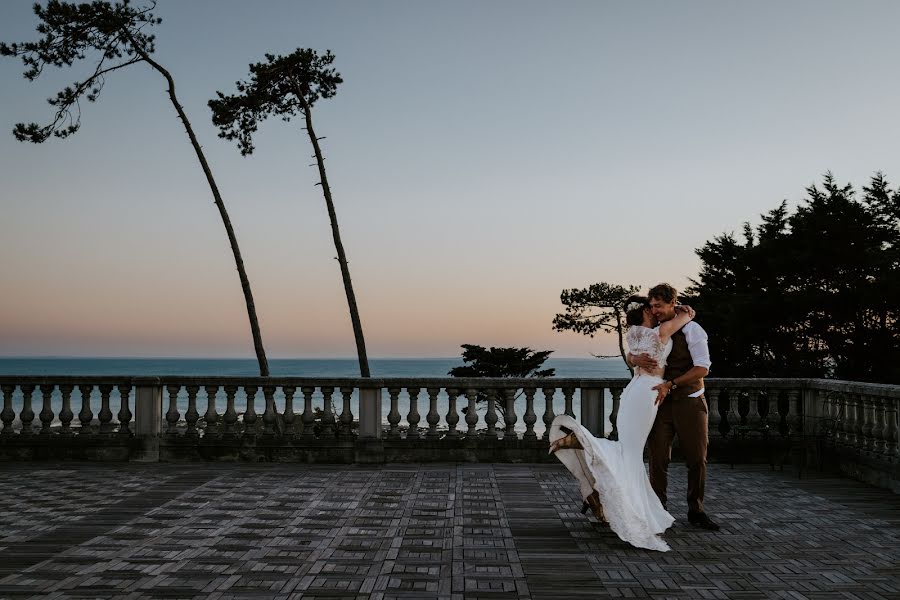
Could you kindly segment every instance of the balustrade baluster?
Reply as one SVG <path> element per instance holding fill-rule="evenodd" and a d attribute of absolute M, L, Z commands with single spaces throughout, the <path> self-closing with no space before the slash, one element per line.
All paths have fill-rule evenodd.
<path fill-rule="evenodd" d="M 199 414 L 196 401 L 200 386 L 198 385 L 189 385 L 185 387 L 188 394 L 188 408 L 185 414 L 185 416 L 187 427 L 185 433 L 186 436 L 197 437 L 199 434 L 197 428 L 197 422 L 199 419 Z"/>
<path fill-rule="evenodd" d="M 330 386 L 324 386 L 320 388 L 323 395 L 323 410 L 321 418 L 322 429 L 320 437 L 328 439 L 332 438 L 336 436 L 336 422 L 332 405 L 332 399 L 334 388 Z"/>
<path fill-rule="evenodd" d="M 862 427 L 862 440 L 861 447 L 865 452 L 869 453 L 873 451 L 875 441 L 873 436 L 874 428 L 874 407 L 873 396 L 866 394 L 861 394 L 860 398 L 862 405 L 863 422 Z"/>
<path fill-rule="evenodd" d="M 789 409 L 788 413 L 785 417 L 785 422 L 789 432 L 799 433 L 803 433 L 804 429 L 803 424 L 803 414 L 802 399 L 800 390 L 792 388 L 788 391 L 788 405 Z"/>
<path fill-rule="evenodd" d="M 35 387 L 33 384 L 24 384 L 19 387 L 23 395 L 23 402 L 22 409 L 20 413 L 20 419 L 22 426 L 20 435 L 30 436 L 34 433 L 32 425 L 35 415 L 32 409 L 32 397 Z"/>
<path fill-rule="evenodd" d="M 863 452 L 866 447 L 866 438 L 865 431 L 867 416 L 866 404 L 864 395 L 858 393 L 854 395 L 856 402 L 856 413 L 857 419 L 855 428 L 857 438 L 856 444 L 858 452 Z"/>
<path fill-rule="evenodd" d="M 749 403 L 748 412 L 746 418 L 746 425 L 751 429 L 756 429 L 760 427 L 762 423 L 762 417 L 760 411 L 760 402 L 761 402 L 759 390 L 752 388 L 747 390 Z"/>
<path fill-rule="evenodd" d="M 204 417 L 205 426 L 204 429 L 204 437 L 211 435 L 216 436 L 221 436 L 218 423 L 219 417 L 216 407 L 216 397 L 219 389 L 219 385 L 206 385 L 204 388 L 207 398 L 207 408 Z"/>
<path fill-rule="evenodd" d="M 429 397 L 429 410 L 426 418 L 429 428 L 426 437 L 430 439 L 436 439 L 440 437 L 440 434 L 437 429 L 437 426 L 440 420 L 440 416 L 437 409 L 438 396 L 440 392 L 440 388 L 427 388 L 427 393 Z"/>
<path fill-rule="evenodd" d="M 283 434 L 284 437 L 290 439 L 294 438 L 296 434 L 296 415 L 293 408 L 293 399 L 296 392 L 296 386 L 283 386 L 282 390 L 285 397 L 285 406 L 283 414 L 284 429 Z"/>
<path fill-rule="evenodd" d="M 129 406 L 130 400 L 130 395 L 132 387 L 129 383 L 117 386 L 120 396 L 120 409 L 117 415 L 119 424 L 118 433 L 124 435 L 131 435 L 130 422 L 132 418 L 132 413 Z"/>
<path fill-rule="evenodd" d="M 617 418 L 620 407 L 621 396 L 623 391 L 623 388 L 614 388 L 611 390 L 612 400 L 612 410 L 609 418 L 611 427 L 610 433 L 607 438 L 613 440 L 618 440 Z"/>
<path fill-rule="evenodd" d="M 60 386 L 62 398 L 62 406 L 60 414 L 61 427 L 60 431 L 60 435 L 65 436 L 69 436 L 73 435 L 73 431 L 71 427 L 71 423 L 74 417 L 73 411 L 71 409 L 71 394 L 74 388 L 74 386 L 70 384 L 64 384 Z"/>
<path fill-rule="evenodd" d="M 4 406 L 2 412 L 0 412 L 0 418 L 3 424 L 2 435 L 11 435 L 14 433 L 13 428 L 13 424 L 15 417 L 15 413 L 12 407 L 12 399 L 16 386 L 11 384 L 3 384 L 0 388 L 2 391 L 4 398 Z"/>
<path fill-rule="evenodd" d="M 853 427 L 851 440 L 853 448 L 857 450 L 864 447 L 864 438 L 863 434 L 864 420 L 864 414 L 862 398 L 859 394 L 849 393 L 851 404 L 851 411 L 853 414 Z"/>
<path fill-rule="evenodd" d="M 573 406 L 573 400 L 575 389 L 573 388 L 563 388 L 563 391 L 565 403 L 565 408 L 564 412 L 568 415 L 574 419 L 575 417 Z"/>
<path fill-rule="evenodd" d="M 859 397 L 855 394 L 846 394 L 848 405 L 848 413 L 850 417 L 848 420 L 848 443 L 854 449 L 858 448 L 861 441 L 861 432 L 862 426 L 860 422 Z"/>
<path fill-rule="evenodd" d="M 736 391 L 732 388 L 722 388 L 719 392 L 719 402 L 720 420 L 718 430 L 723 437 L 728 437 L 738 420 L 738 416 L 735 411 L 737 407 L 737 403 L 735 399 L 737 395 Z M 721 411 L 721 405 L 723 395 L 726 405 L 724 412 Z"/>
<path fill-rule="evenodd" d="M 406 438 L 409 439 L 420 439 L 420 434 L 418 428 L 418 424 L 421 418 L 418 409 L 418 397 L 420 392 L 420 388 L 411 387 L 413 388 L 406 388 L 409 398 L 409 412 L 407 417 L 408 427 Z"/>
<path fill-rule="evenodd" d="M 721 391 L 717 388 L 712 388 L 707 384 L 705 395 L 707 400 L 708 416 L 708 431 L 711 436 L 719 433 L 719 427 L 721 420 L 721 416 L 719 410 L 719 398 Z"/>
<path fill-rule="evenodd" d="M 51 404 L 52 400 L 52 395 L 55 388 L 55 384 L 41 384 L 40 389 L 42 396 L 42 409 L 39 414 L 39 418 L 41 422 L 41 426 L 40 435 L 49 435 L 51 432 L 51 427 L 54 415 Z"/>
<path fill-rule="evenodd" d="M 847 414 L 847 408 L 845 404 L 845 399 L 841 393 L 837 392 L 825 392 L 826 397 L 829 401 L 833 414 L 834 446 L 842 446 L 847 444 L 846 432 Z"/>
<path fill-rule="evenodd" d="M 244 390 L 246 397 L 246 408 L 242 418 L 243 428 L 243 432 L 245 436 L 256 436 L 256 430 L 257 414 L 255 410 L 255 397 L 258 390 L 258 386 L 248 385 L 244 385 Z"/>
<path fill-rule="evenodd" d="M 766 391 L 767 413 L 765 419 L 765 425 L 768 431 L 773 435 L 779 433 L 781 418 L 778 405 L 780 394 L 780 390 L 770 388 Z"/>
<path fill-rule="evenodd" d="M 810 423 L 811 430 L 809 432 L 814 434 L 821 430 L 831 432 L 829 443 L 833 446 L 839 445 L 840 441 L 839 439 L 840 433 L 839 429 L 841 420 L 840 407 L 834 396 L 825 390 L 818 390 L 815 392 L 817 401 L 821 401 L 822 410 L 826 420 L 821 424 L 812 422 L 807 420 L 805 423 Z M 804 417 L 813 417 L 817 416 L 815 410 L 812 415 L 804 415 Z"/>
<path fill-rule="evenodd" d="M 177 399 L 182 385 L 167 385 L 166 387 L 169 395 L 169 407 L 165 417 L 167 423 L 167 427 L 166 431 L 167 435 L 174 436 L 178 433 L 177 428 L 180 417 L 177 405 Z"/>
<path fill-rule="evenodd" d="M 900 415 L 900 400 L 893 398 L 886 398 L 885 415 L 886 426 L 885 443 L 885 454 L 888 459 L 895 462 L 900 462 L 900 421 L 897 420 Z"/>
<path fill-rule="evenodd" d="M 224 388 L 226 396 L 226 410 L 223 416 L 224 428 L 224 436 L 232 439 L 237 437 L 237 425 L 238 416 L 235 405 L 235 397 L 238 390 L 238 385 L 225 385 Z"/>
<path fill-rule="evenodd" d="M 466 437 L 474 437 L 476 434 L 476 427 L 478 422 L 477 407 L 478 390 L 469 387 L 465 392 L 468 403 L 465 419 L 467 426 Z"/>
<path fill-rule="evenodd" d="M 882 456 L 885 452 L 886 443 L 885 436 L 886 431 L 885 412 L 885 398 L 877 396 L 873 396 L 874 423 L 872 435 L 873 437 L 873 443 L 872 452 L 877 455 Z"/>
<path fill-rule="evenodd" d="M 839 445 L 844 446 L 849 446 L 852 424 L 852 416 L 850 410 L 849 400 L 845 394 L 841 392 L 833 392 L 829 395 L 832 397 L 834 406 L 837 408 L 836 437 Z"/>
<path fill-rule="evenodd" d="M 101 409 L 98 414 L 99 422 L 99 430 L 100 434 L 108 434 L 112 433 L 113 427 L 112 422 L 112 413 L 110 407 L 110 396 L 114 386 L 110 384 L 102 384 L 98 386 L 101 394 Z"/>
<path fill-rule="evenodd" d="M 736 420 L 735 418 L 734 428 L 745 427 L 749 425 L 749 416 L 752 399 L 748 391 L 746 394 L 746 403 L 745 400 L 745 392 L 738 388 L 733 390 Z"/>
<path fill-rule="evenodd" d="M 263 435 L 266 437 L 274 437 L 275 433 L 276 413 L 274 395 L 277 386 L 269 385 L 262 386 L 265 404 L 265 409 L 262 417 L 263 425 Z"/>
<path fill-rule="evenodd" d="M 551 425 L 555 417 L 553 403 L 553 399 L 555 395 L 555 388 L 550 388 L 546 387 L 541 389 L 544 399 L 545 410 L 542 417 L 545 427 L 542 437 L 543 440 L 549 440 L 549 436 Z"/>
<path fill-rule="evenodd" d="M 789 390 L 784 390 L 780 389 L 775 391 L 775 405 L 776 417 L 774 421 L 774 428 L 780 436 L 785 437 L 789 435 L 790 431 L 788 420 L 791 408 L 790 401 L 790 394 Z"/>
<path fill-rule="evenodd" d="M 388 389 L 391 406 L 388 416 L 389 429 L 388 434 L 388 438 L 397 439 L 401 437 L 399 426 L 401 418 L 399 411 L 399 395 L 402 389 L 393 387 Z"/>
<path fill-rule="evenodd" d="M 536 390 L 535 388 L 525 388 L 524 391 L 526 399 L 526 409 L 523 420 L 526 426 L 526 430 L 523 436 L 523 439 L 536 440 L 537 436 L 534 430 L 534 426 L 537 420 L 536 414 L 534 410 L 534 397 Z"/>
<path fill-rule="evenodd" d="M 825 439 L 826 444 L 835 445 L 837 441 L 838 408 L 825 390 L 818 389 L 813 391 L 813 403 L 811 413 L 801 412 L 795 412 L 799 417 L 799 423 L 802 430 L 808 433 L 815 434 L 830 432 L 830 436 Z M 821 418 L 820 424 L 812 420 L 817 417 Z M 805 410 L 801 399 L 799 406 Z"/>
<path fill-rule="evenodd" d="M 353 415 L 351 407 L 351 399 L 354 388 L 345 386 L 340 388 L 343 402 L 342 412 L 340 416 L 340 420 L 341 426 L 339 432 L 339 437 L 350 439 L 353 437 L 352 425 L 353 421 Z"/>
<path fill-rule="evenodd" d="M 313 404 L 312 397 L 315 391 L 315 387 L 303 386 L 301 390 L 304 396 L 304 410 L 301 416 L 301 419 L 303 426 L 302 436 L 308 440 L 315 437 L 314 423 L 315 421 L 315 415 L 312 404 Z"/>
<path fill-rule="evenodd" d="M 486 390 L 488 406 L 487 412 L 485 416 L 485 421 L 487 428 L 485 435 L 487 438 L 494 439 L 498 439 L 498 434 L 495 427 L 498 420 L 498 417 L 496 409 L 497 391 L 491 388 Z"/>
<path fill-rule="evenodd" d="M 515 410 L 515 401 L 516 389 L 504 388 L 501 392 L 505 401 L 505 408 L 504 423 L 505 421 L 504 438 L 505 441 L 514 441 L 518 438 L 515 430 L 515 426 L 518 419 Z"/>
<path fill-rule="evenodd" d="M 457 409 L 457 399 L 459 394 L 459 390 L 452 388 L 447 388 L 446 390 L 448 397 L 448 411 L 446 416 L 446 420 L 449 428 L 445 437 L 454 439 L 460 436 L 460 432 L 456 429 L 460 418 Z"/>
<path fill-rule="evenodd" d="M 93 414 L 91 410 L 91 396 L 94 386 L 90 384 L 79 384 L 78 387 L 81 398 L 81 409 L 78 416 L 79 417 L 80 427 L 78 431 L 78 435 L 89 435 L 93 433 L 92 426 Z"/>

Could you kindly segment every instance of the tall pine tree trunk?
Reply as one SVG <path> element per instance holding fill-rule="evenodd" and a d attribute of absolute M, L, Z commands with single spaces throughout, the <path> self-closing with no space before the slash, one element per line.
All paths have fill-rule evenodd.
<path fill-rule="evenodd" d="M 617 323 L 616 327 L 618 338 L 618 343 L 621 355 L 631 376 L 635 375 L 632 366 L 628 362 L 623 342 L 623 326 L 620 313 L 618 309 L 614 309 Z"/>
<path fill-rule="evenodd" d="M 259 365 L 260 376 L 266 377 L 270 375 L 251 289 L 237 241 L 230 219 L 208 163 L 186 115 L 175 94 L 175 86 L 174 81 L 170 73 L 153 59 L 129 36 L 135 50 L 156 70 L 164 76 L 168 84 L 168 94 L 186 130 L 206 177 L 214 198 L 214 202 L 218 208 L 228 236 L 245 299 L 255 350 Z"/>
<path fill-rule="evenodd" d="M 362 327 L 350 276 L 349 269 L 341 239 L 336 215 L 324 165 L 324 159 L 313 127 L 310 108 L 301 85 L 297 84 L 295 92 L 303 107 L 307 132 L 313 146 L 319 172 L 321 184 L 331 224 L 332 232 L 349 308 L 359 361 L 361 377 L 368 378 L 370 374 Z"/>

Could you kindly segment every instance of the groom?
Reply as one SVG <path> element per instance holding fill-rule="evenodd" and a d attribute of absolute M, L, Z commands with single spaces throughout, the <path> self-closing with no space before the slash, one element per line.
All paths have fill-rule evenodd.
<path fill-rule="evenodd" d="M 719 528 L 705 513 L 703 504 L 707 458 L 708 434 L 708 409 L 704 395 L 704 378 L 708 373 L 711 364 L 706 333 L 696 321 L 691 321 L 672 336 L 673 344 L 664 373 L 665 382 L 653 388 L 659 395 L 661 403 L 647 442 L 650 458 L 649 474 L 651 485 L 665 508 L 667 501 L 667 473 L 674 438 L 677 433 L 688 469 L 687 499 L 688 503 L 688 520 L 692 525 L 716 532 Z M 675 317 L 677 292 L 670 284 L 662 283 L 650 289 L 648 294 L 653 315 L 662 323 Z M 656 361 L 645 354 L 637 355 L 628 354 L 631 365 L 651 369 L 656 367 Z"/>

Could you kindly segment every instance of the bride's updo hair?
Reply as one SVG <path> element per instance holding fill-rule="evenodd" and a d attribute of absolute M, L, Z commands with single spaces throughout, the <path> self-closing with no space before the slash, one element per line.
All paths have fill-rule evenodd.
<path fill-rule="evenodd" d="M 630 326 L 638 326 L 643 324 L 644 321 L 643 310 L 650 307 L 649 300 L 646 296 L 638 296 L 636 295 L 629 298 L 625 301 L 624 309 L 626 317 L 626 323 Z M 635 306 L 636 303 L 640 306 Z"/>

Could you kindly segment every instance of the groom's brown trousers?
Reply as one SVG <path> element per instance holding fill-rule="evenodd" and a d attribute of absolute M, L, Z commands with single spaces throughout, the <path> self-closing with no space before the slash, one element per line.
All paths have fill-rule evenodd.
<path fill-rule="evenodd" d="M 706 399 L 702 396 L 695 398 L 686 397 L 676 398 L 669 397 L 661 404 L 647 441 L 650 458 L 649 471 L 651 486 L 663 504 L 667 505 L 667 473 L 670 460 L 673 440 L 677 432 L 680 447 L 685 459 L 688 470 L 687 487 L 688 510 L 694 512 L 704 512 L 703 504 L 706 473 L 708 437 L 708 424 Z"/>

